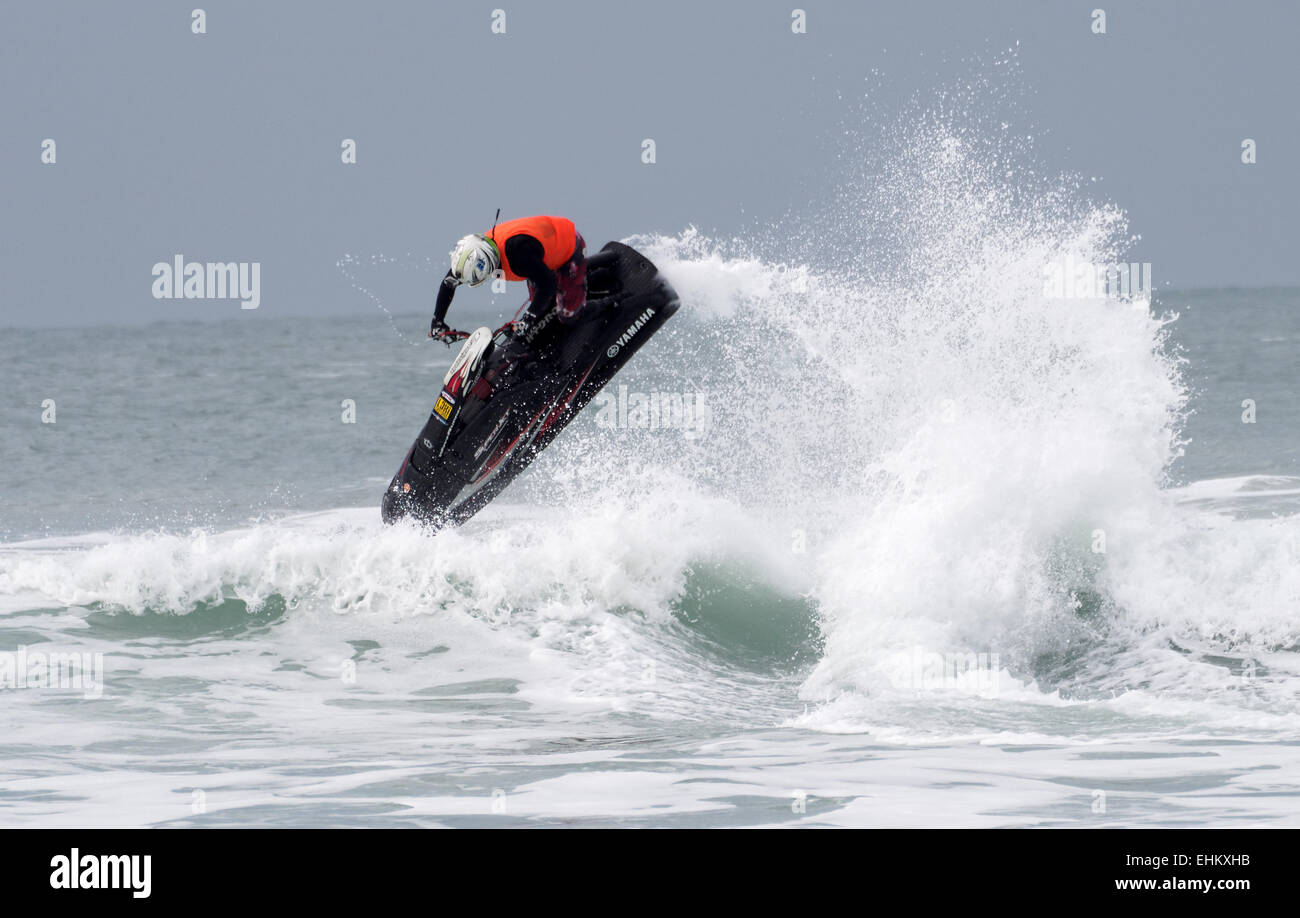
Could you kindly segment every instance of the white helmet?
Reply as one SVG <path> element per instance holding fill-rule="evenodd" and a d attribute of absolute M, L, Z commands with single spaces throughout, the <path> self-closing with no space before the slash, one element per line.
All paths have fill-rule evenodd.
<path fill-rule="evenodd" d="M 460 239 L 451 253 L 451 272 L 458 281 L 471 287 L 480 285 L 486 281 L 500 268 L 501 260 L 496 244 L 490 238 L 477 234 L 469 234 Z"/>

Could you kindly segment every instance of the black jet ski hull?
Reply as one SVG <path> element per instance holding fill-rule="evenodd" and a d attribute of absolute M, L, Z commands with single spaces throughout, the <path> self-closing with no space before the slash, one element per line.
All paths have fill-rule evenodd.
<path fill-rule="evenodd" d="M 462 524 L 506 488 L 679 308 L 678 296 L 649 260 L 626 245 L 612 241 L 588 260 L 588 304 L 574 329 L 561 330 L 553 310 L 539 326 L 521 357 L 507 325 L 492 335 L 482 328 L 465 343 L 447 376 L 428 419 L 383 497 L 382 516 L 387 523 L 410 517 L 434 526 Z"/>

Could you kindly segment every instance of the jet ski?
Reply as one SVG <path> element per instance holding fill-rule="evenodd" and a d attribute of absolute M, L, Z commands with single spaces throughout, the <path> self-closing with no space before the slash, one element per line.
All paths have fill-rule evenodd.
<path fill-rule="evenodd" d="M 679 308 L 679 297 L 650 261 L 628 245 L 611 241 L 587 260 L 588 298 L 575 326 L 562 327 L 553 308 L 529 331 L 526 339 L 516 336 L 511 322 L 493 331 L 483 326 L 468 336 L 446 374 L 428 419 L 384 494 L 381 511 L 386 524 L 410 517 L 436 528 L 464 523 L 509 485 Z"/>

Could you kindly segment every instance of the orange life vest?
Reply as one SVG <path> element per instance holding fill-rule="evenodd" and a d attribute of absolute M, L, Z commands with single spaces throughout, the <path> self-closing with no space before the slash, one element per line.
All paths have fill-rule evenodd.
<path fill-rule="evenodd" d="M 544 252 L 544 264 L 555 271 L 573 257 L 576 241 L 576 225 L 567 218 L 551 216 L 533 216 L 500 223 L 485 235 L 496 243 L 501 259 L 501 267 L 505 277 L 512 281 L 525 280 L 511 269 L 505 251 L 505 243 L 510 237 L 520 234 L 526 234 L 535 237 L 541 242 Z"/>

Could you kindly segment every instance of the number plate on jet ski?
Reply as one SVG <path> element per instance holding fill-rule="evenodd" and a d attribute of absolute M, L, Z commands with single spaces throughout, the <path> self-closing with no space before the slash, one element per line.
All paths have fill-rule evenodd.
<path fill-rule="evenodd" d="M 440 395 L 436 402 L 433 410 L 435 414 L 444 420 L 448 420 L 453 409 L 453 402 L 449 401 L 445 396 Z"/>

